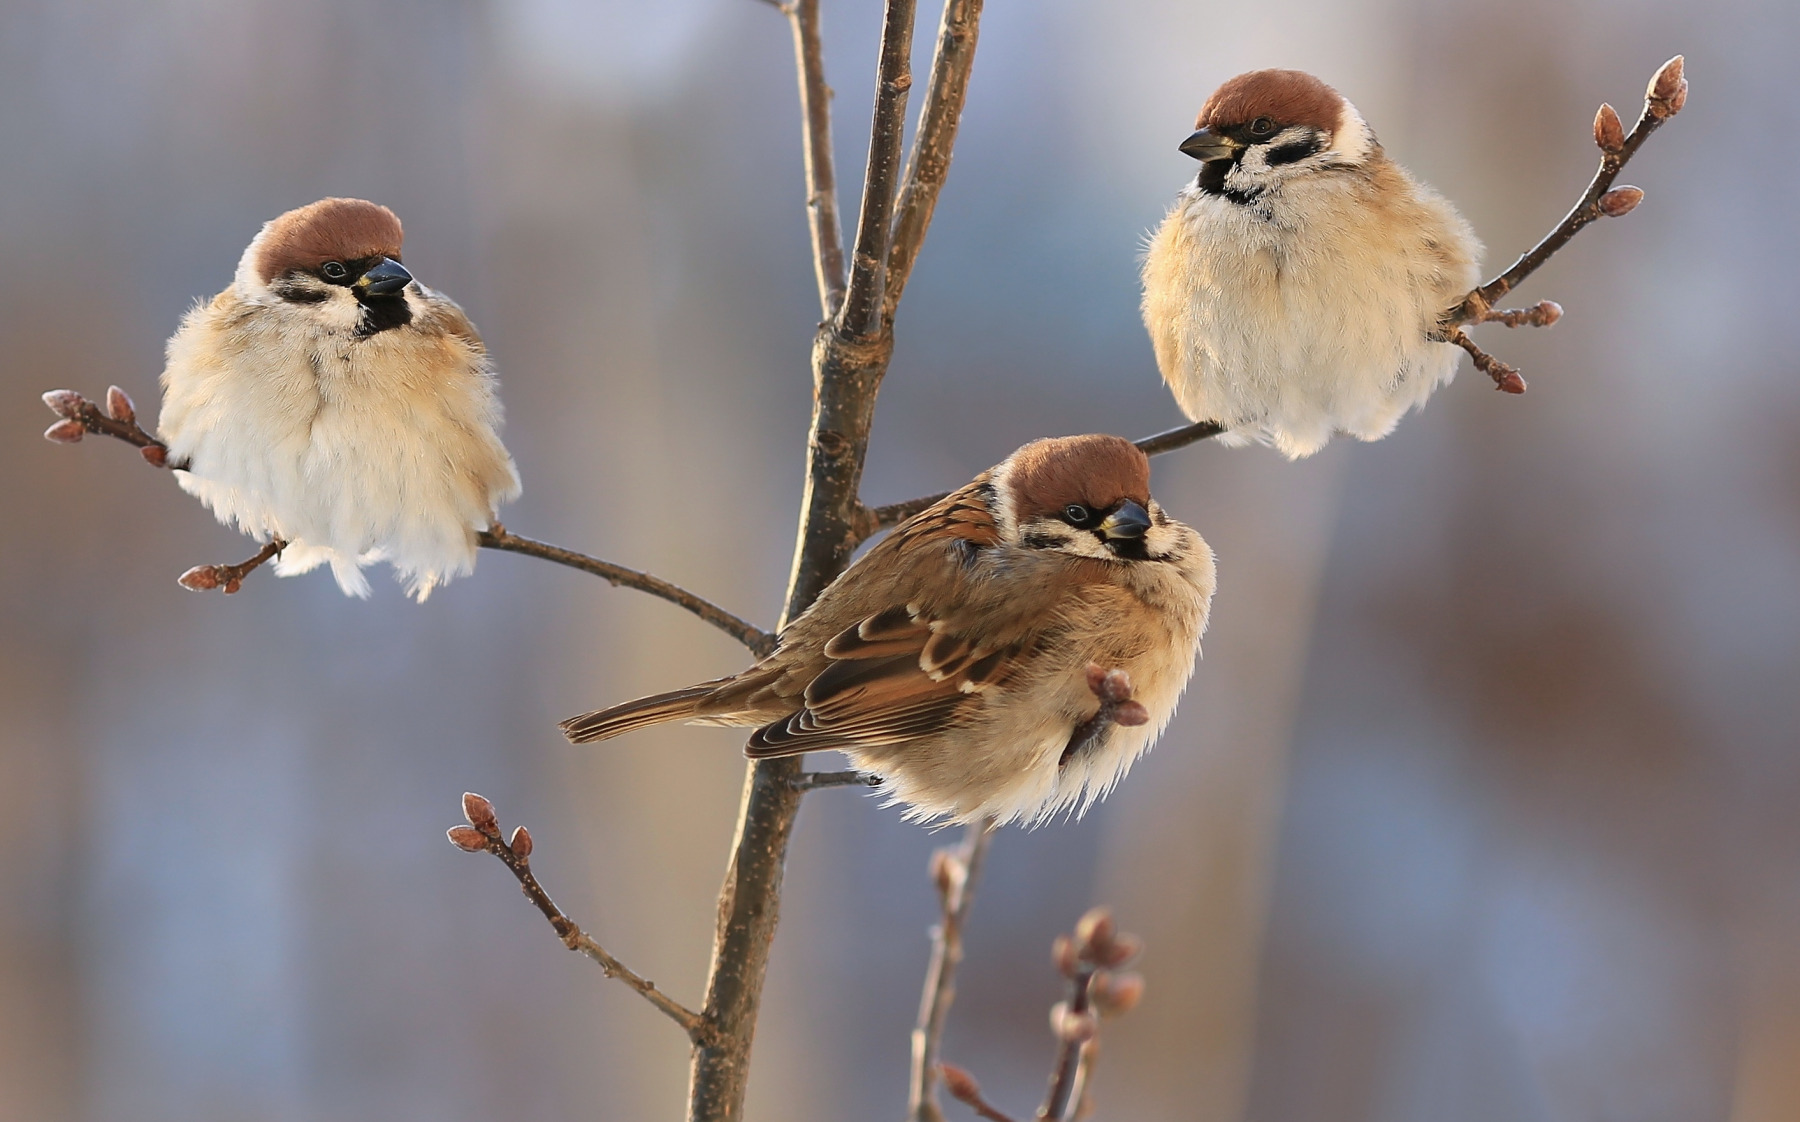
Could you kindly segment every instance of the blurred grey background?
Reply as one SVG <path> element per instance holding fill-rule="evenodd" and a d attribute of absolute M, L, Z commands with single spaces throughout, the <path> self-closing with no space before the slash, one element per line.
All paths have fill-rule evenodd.
<path fill-rule="evenodd" d="M 1215 544 L 1222 583 L 1204 659 L 1175 726 L 1117 794 L 1083 821 L 997 839 L 946 1049 L 1010 1109 L 1028 1115 L 1048 1071 L 1049 939 L 1096 901 L 1148 939 L 1146 1004 L 1109 1034 L 1097 1089 L 1103 1119 L 1791 1122 L 1800 1111 L 1800 372 L 1789 324 L 1800 233 L 1800 8 L 1770 0 L 1657 3 L 991 1 L 953 175 L 903 309 L 866 484 L 876 503 L 955 485 L 1032 436 L 1098 430 L 1140 435 L 1177 423 L 1137 319 L 1136 254 L 1192 166 L 1174 150 L 1213 85 L 1256 65 L 1310 68 L 1350 95 L 1398 158 L 1461 204 L 1502 267 L 1561 216 L 1595 164 L 1588 123 L 1603 98 L 1634 119 L 1645 80 L 1669 54 L 1686 52 L 1693 100 L 1626 173 L 1649 197 L 1632 217 L 1587 231 L 1518 295 L 1561 300 L 1569 315 L 1551 332 L 1480 332 L 1532 381 L 1527 397 L 1504 398 L 1469 371 L 1388 439 L 1289 465 L 1263 450 L 1196 447 L 1157 461 L 1158 496 Z M 735 733 L 677 728 L 575 750 L 553 722 L 584 707 L 737 669 L 742 651 L 670 606 L 534 560 L 498 554 L 420 608 L 382 578 L 371 603 L 345 600 L 326 576 L 252 579 L 237 597 L 183 593 L 176 574 L 250 549 L 120 444 L 47 445 L 39 391 L 124 385 L 153 416 L 162 342 L 188 304 L 221 288 L 260 221 L 328 193 L 376 198 L 406 220 L 408 265 L 467 306 L 497 353 L 525 498 L 504 513 L 511 528 L 662 573 L 767 624 L 780 603 L 799 492 L 815 299 L 806 245 L 794 80 L 786 21 L 755 0 L 339 0 L 9 0 L 0 12 L 0 406 L 12 479 L 0 492 L 0 1115 L 6 1122 L 679 1118 L 686 1052 L 670 1024 L 557 944 L 500 867 L 444 844 L 465 788 L 533 827 L 545 883 L 608 946 L 684 1000 L 697 1003 L 742 770 Z M 935 836 L 850 791 L 812 795 L 800 819 L 750 1091 L 754 1120 L 898 1119 L 933 898 L 923 870 Z M 879 16 L 877 0 L 824 0 L 842 179 L 859 179 Z M 937 10 L 926 0 L 918 42 L 924 66 Z"/>

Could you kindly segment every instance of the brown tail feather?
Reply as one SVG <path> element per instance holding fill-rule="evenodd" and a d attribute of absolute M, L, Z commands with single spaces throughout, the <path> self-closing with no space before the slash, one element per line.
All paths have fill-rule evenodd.
<path fill-rule="evenodd" d="M 560 723 L 560 728 L 572 743 L 586 743 L 608 739 L 639 728 L 656 724 L 693 718 L 700 702 L 717 689 L 719 682 L 707 682 L 680 690 L 649 696 L 571 718 Z"/>

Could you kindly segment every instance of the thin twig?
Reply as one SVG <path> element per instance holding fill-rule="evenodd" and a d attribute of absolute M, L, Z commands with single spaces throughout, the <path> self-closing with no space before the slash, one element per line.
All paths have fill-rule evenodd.
<path fill-rule="evenodd" d="M 52 425 L 43 435 L 53 443 L 76 444 L 88 433 L 115 438 L 137 447 L 145 461 L 156 467 L 182 470 L 186 462 L 168 462 L 168 446 L 137 424 L 134 404 L 121 387 L 111 386 L 108 391 L 105 410 L 73 390 L 55 390 L 44 393 L 42 398 L 48 408 L 64 420 Z"/>
<path fill-rule="evenodd" d="M 791 781 L 791 785 L 794 790 L 800 792 L 850 786 L 875 787 L 881 785 L 881 776 L 850 770 L 831 772 L 809 772 L 796 775 Z"/>
<path fill-rule="evenodd" d="M 211 564 L 194 566 L 179 576 L 177 583 L 191 591 L 207 591 L 221 587 L 226 594 L 233 594 L 240 590 L 243 579 L 252 571 L 281 553 L 288 543 L 280 539 L 274 539 L 262 547 L 254 556 L 243 562 L 232 564 Z"/>
<path fill-rule="evenodd" d="M 932 952 L 927 969 L 917 1024 L 911 1036 L 911 1060 L 908 1113 L 908 1122 L 945 1122 L 937 1096 L 942 1035 L 955 992 L 955 973 L 963 957 L 963 931 L 994 829 L 992 821 L 966 826 L 963 843 L 954 850 L 940 850 L 933 855 L 932 872 L 939 895 L 941 922 L 932 929 Z"/>
<path fill-rule="evenodd" d="M 792 28 L 803 126 L 803 162 L 807 185 L 807 203 L 814 262 L 823 319 L 835 317 L 845 296 L 846 274 L 832 145 L 830 103 L 833 93 L 825 80 L 819 18 L 819 0 L 794 0 L 776 4 L 788 17 Z"/>
<path fill-rule="evenodd" d="M 515 829 L 510 841 L 503 839 L 491 802 L 479 794 L 465 793 L 462 803 L 469 825 L 450 828 L 447 833 L 452 843 L 467 852 L 489 852 L 501 860 L 517 879 L 525 896 L 538 908 L 567 948 L 578 951 L 599 965 L 607 977 L 620 980 L 677 1023 L 697 1045 L 707 1039 L 707 1027 L 703 1018 L 659 990 L 654 984 L 624 965 L 562 912 L 535 877 L 528 863 L 534 845 L 529 831 L 523 825 Z"/>
<path fill-rule="evenodd" d="M 1481 349 L 1461 326 L 1449 330 L 1448 340 L 1463 349 L 1470 355 L 1475 367 L 1493 380 L 1497 389 L 1505 393 L 1520 394 L 1526 392 L 1527 384 L 1518 370 Z"/>
<path fill-rule="evenodd" d="M 889 529 L 922 512 L 948 496 L 948 491 L 872 508 L 862 507 L 855 524 L 859 534 L 858 543 L 884 529 Z M 1149 456 L 1156 456 L 1220 435 L 1224 427 L 1208 420 L 1171 429 L 1139 440 L 1134 443 Z"/>
<path fill-rule="evenodd" d="M 699 596 L 656 576 L 512 533 L 496 522 L 491 529 L 477 532 L 477 540 L 482 547 L 528 555 L 578 569 L 603 578 L 615 586 L 624 586 L 648 593 L 681 607 L 736 639 L 760 657 L 773 650 L 778 638 Z"/>
<path fill-rule="evenodd" d="M 890 320 L 901 297 L 934 212 L 940 191 L 947 177 L 976 50 L 984 0 L 945 0 L 926 93 L 907 163 L 888 260 L 883 316 Z"/>
<path fill-rule="evenodd" d="M 1445 328 L 1481 320 L 1494 304 L 1528 277 L 1586 226 L 1600 218 L 1624 211 L 1602 207 L 1601 198 L 1608 193 L 1621 170 L 1654 131 L 1683 108 L 1687 93 L 1683 56 L 1677 55 L 1660 68 L 1649 84 L 1642 113 L 1628 136 L 1618 138 L 1618 118 L 1609 105 L 1603 105 L 1596 120 L 1595 138 L 1602 151 L 1601 164 L 1578 202 L 1548 235 L 1499 276 L 1475 289 L 1444 321 Z"/>
<path fill-rule="evenodd" d="M 836 320 L 841 331 L 856 338 L 875 336 L 884 323 L 886 269 L 901 162 L 908 95 L 912 82 L 910 60 L 916 0 L 886 0 L 877 84 L 866 173 L 848 286 Z"/>

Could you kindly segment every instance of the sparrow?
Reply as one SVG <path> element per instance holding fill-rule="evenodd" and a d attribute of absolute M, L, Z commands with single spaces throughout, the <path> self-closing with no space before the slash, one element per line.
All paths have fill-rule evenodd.
<path fill-rule="evenodd" d="M 1461 351 L 1446 340 L 1440 321 L 1477 283 L 1482 246 L 1452 205 L 1389 158 L 1357 110 L 1332 87 L 1301 71 L 1270 69 L 1235 76 L 1211 95 L 1180 150 L 1202 164 L 1150 241 L 1143 269 L 1143 313 L 1161 373 L 1188 418 L 1223 425 L 1223 444 L 1266 443 L 1294 460 L 1314 454 L 1337 432 L 1377 441 L 1455 374 Z"/>
<path fill-rule="evenodd" d="M 498 505 L 519 495 L 521 482 L 498 433 L 502 410 L 488 353 L 473 325 L 455 302 L 417 282 L 401 260 L 402 226 L 390 209 L 360 199 L 328 198 L 283 214 L 264 225 L 243 253 L 231 286 L 190 311 L 168 343 L 159 431 L 180 484 L 219 517 L 260 541 L 284 543 L 275 571 L 287 577 L 329 564 L 340 588 L 351 597 L 369 595 L 363 566 L 386 560 L 416 599 L 475 565 L 478 532 L 492 525 Z"/>
<path fill-rule="evenodd" d="M 561 723 L 570 741 L 589 743 L 667 721 L 755 728 L 745 752 L 756 760 L 829 749 L 843 752 L 915 820 L 1041 822 L 1064 810 L 1083 811 L 1115 785 L 1165 726 L 1194 667 L 1215 584 L 1214 555 L 1197 532 L 1166 514 L 1150 496 L 1147 456 L 1127 440 L 1105 434 L 1036 440 L 900 526 L 853 564 L 783 631 L 773 652 L 742 673 L 584 714 Z M 1102 707 L 1089 667 L 1125 671 L 1148 719 L 1135 725 L 1094 720 Z"/>

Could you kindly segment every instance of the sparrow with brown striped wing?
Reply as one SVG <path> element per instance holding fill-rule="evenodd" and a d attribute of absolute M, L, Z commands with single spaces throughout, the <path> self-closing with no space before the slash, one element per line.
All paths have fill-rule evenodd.
<path fill-rule="evenodd" d="M 1035 441 L 902 525 L 849 568 L 785 631 L 773 653 L 739 674 L 573 717 L 561 728 L 575 742 L 598 741 L 667 721 L 757 728 L 745 751 L 755 759 L 832 749 L 882 780 L 882 789 L 920 820 L 1040 822 L 1062 810 L 1084 810 L 1112 787 L 1161 732 L 1193 670 L 1215 583 L 1212 551 L 1193 529 L 1169 517 L 1150 496 L 1148 459 L 1118 436 L 1089 435 Z M 1087 681 L 1090 664 L 1125 671 L 1150 719 L 1142 725 L 1110 724 L 1096 735 L 1092 722 L 1101 704 Z"/>

